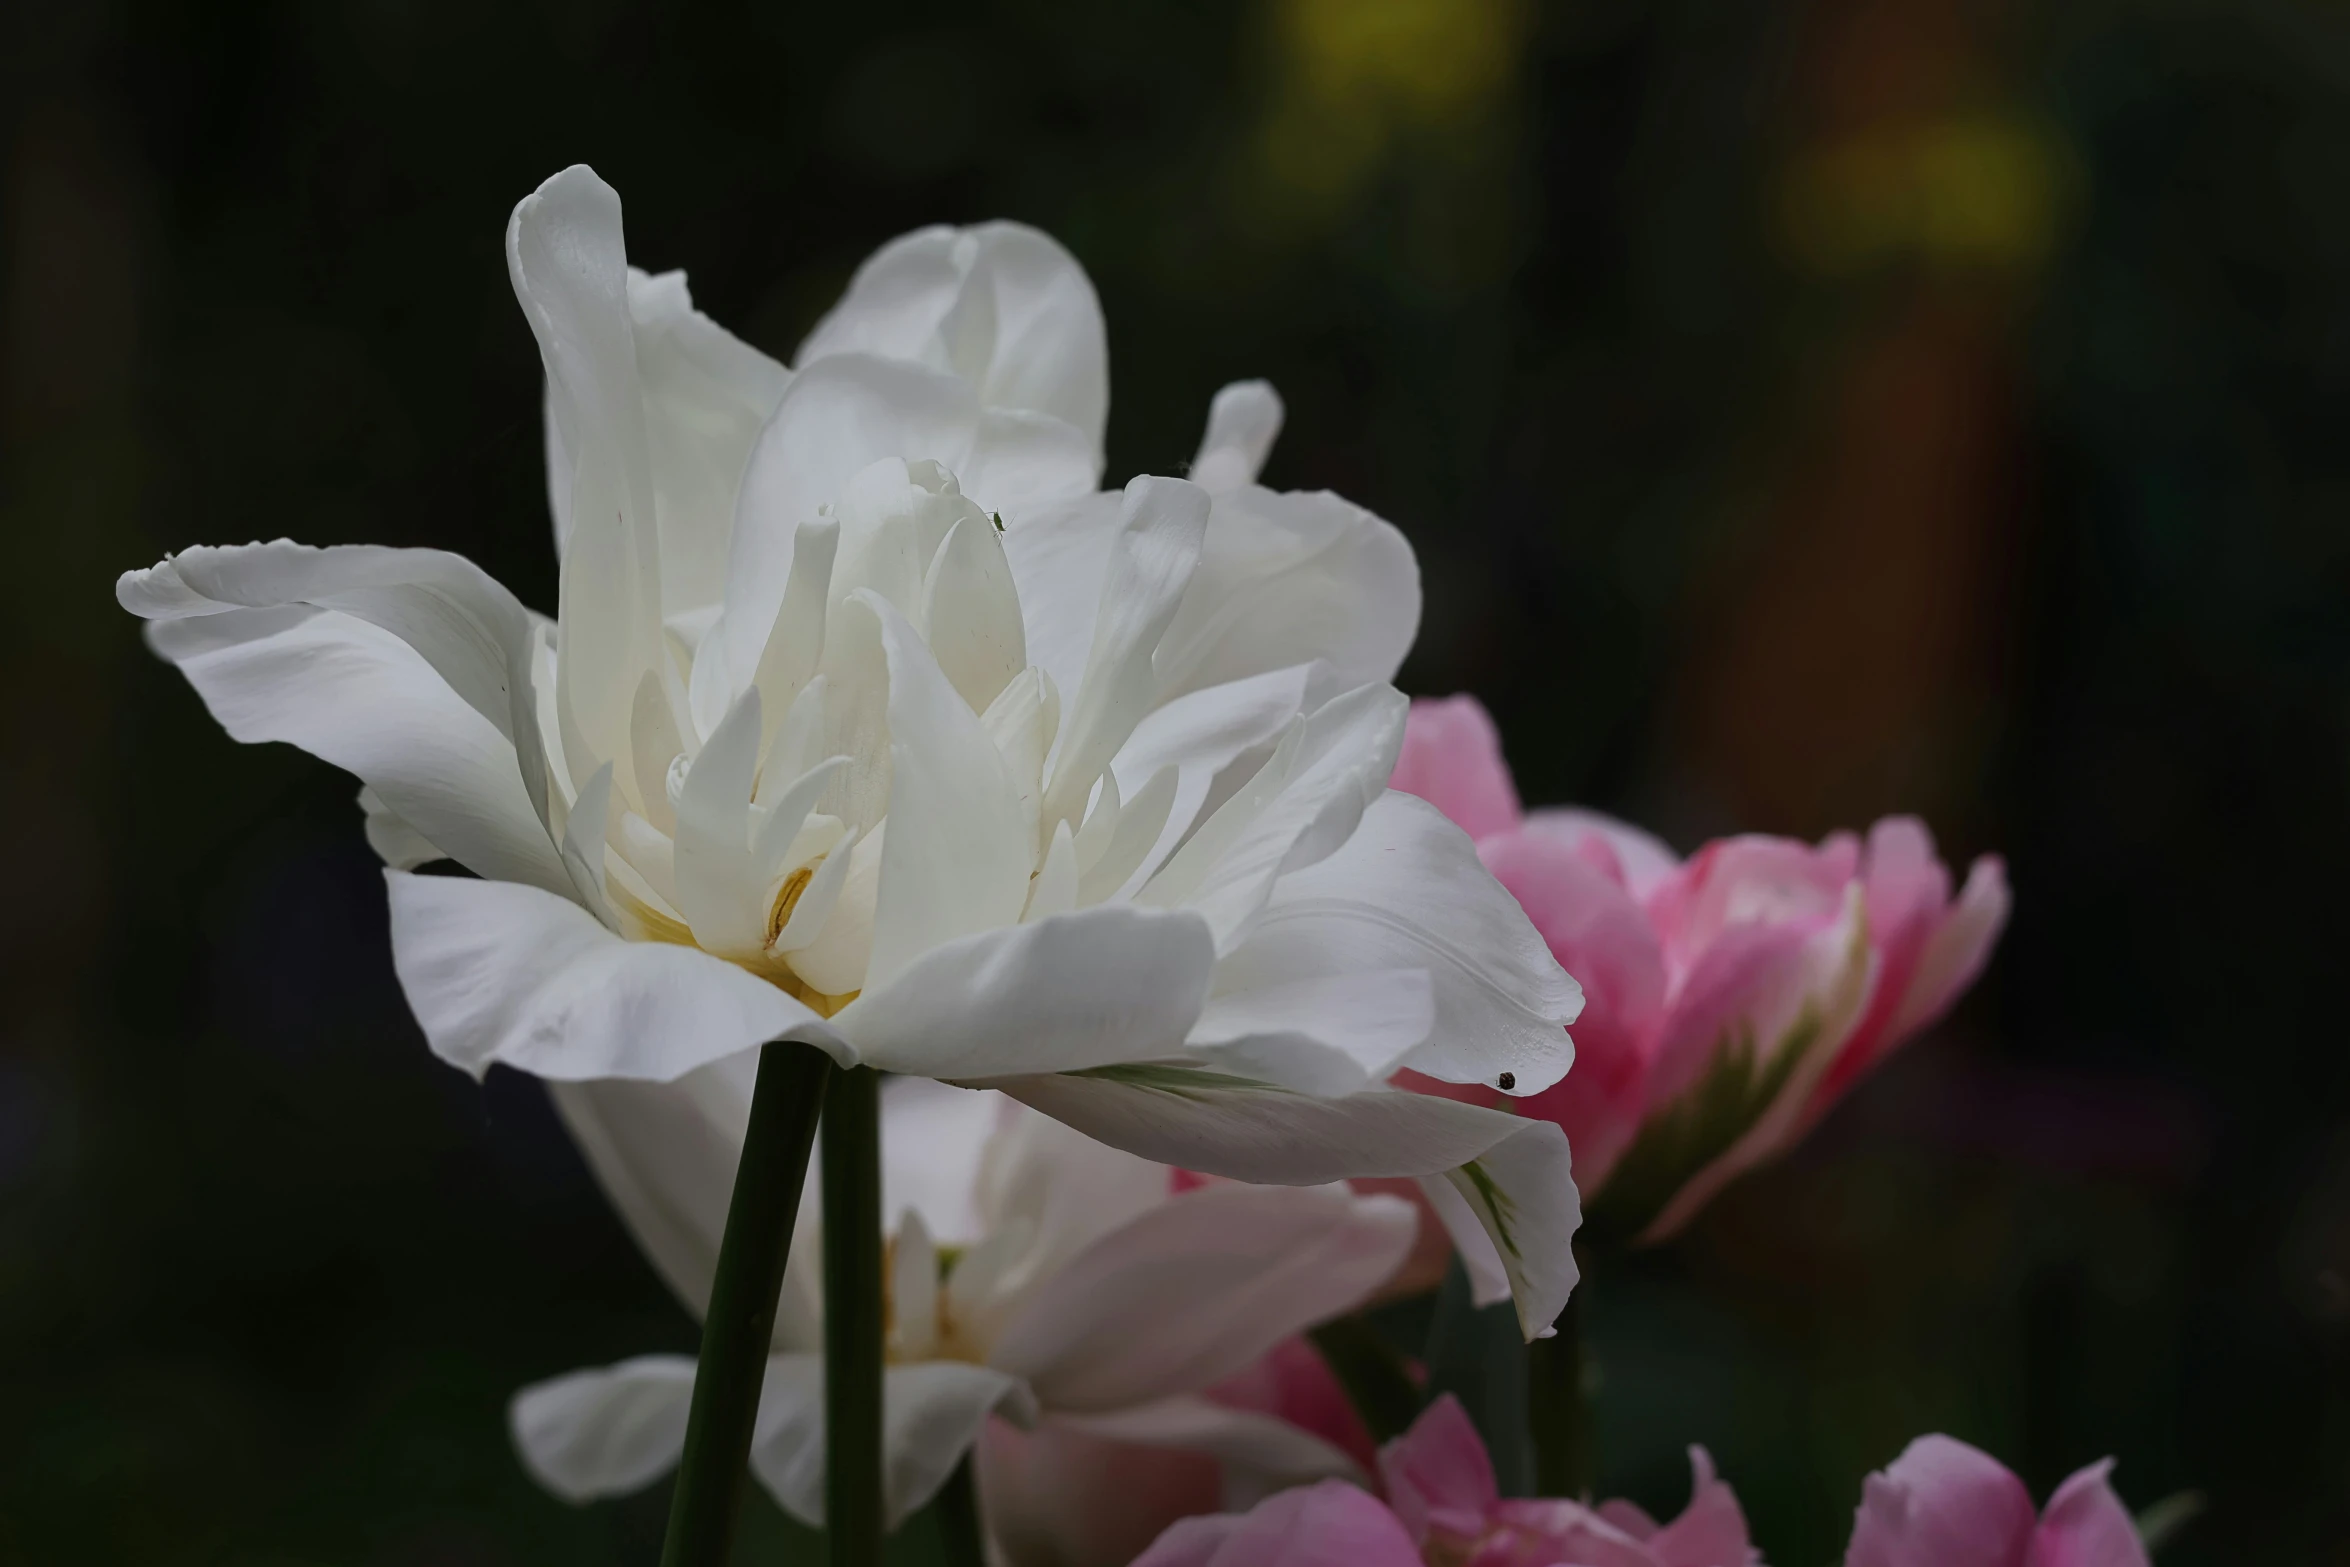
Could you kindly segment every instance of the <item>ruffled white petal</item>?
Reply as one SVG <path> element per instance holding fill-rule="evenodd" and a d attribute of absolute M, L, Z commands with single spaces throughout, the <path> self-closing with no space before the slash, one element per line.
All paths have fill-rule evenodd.
<path fill-rule="evenodd" d="M 1229 989 L 1220 968 L 1218 988 L 1187 1041 L 1188 1053 L 1221 1070 L 1304 1093 L 1332 1097 L 1358 1092 L 1385 1081 L 1427 1037 L 1436 1017 L 1433 986 L 1426 970 L 1368 971 L 1341 977 L 1310 977 L 1253 984 L 1244 975 Z"/>
<path fill-rule="evenodd" d="M 1419 968 L 1431 975 L 1436 1012 L 1432 1029 L 1401 1064 L 1443 1080 L 1495 1084 L 1508 1072 L 1515 1095 L 1539 1092 L 1562 1077 L 1574 1059 L 1567 1028 L 1582 1010 L 1582 990 L 1560 967 L 1519 905 L 1482 865 L 1469 838 L 1424 800 L 1387 791 L 1364 812 L 1355 834 L 1320 864 L 1281 877 L 1247 939 L 1219 965 L 1218 991 L 1319 977 L 1333 978 Z"/>
<path fill-rule="evenodd" d="M 1375 1091 L 1330 1100 L 1285 1091 L 1215 1073 L 1161 1066 L 1137 1066 L 1092 1072 L 997 1079 L 987 1084 L 1099 1140 L 1156 1162 L 1263 1185 L 1319 1185 L 1343 1179 L 1446 1174 L 1479 1165 L 1484 1175 L 1464 1174 L 1478 1194 L 1474 1215 L 1510 1264 L 1521 1324 L 1530 1338 L 1554 1321 L 1573 1282 L 1572 1240 L 1580 1209 L 1567 1173 L 1565 1136 L 1554 1124 L 1425 1095 Z"/>
<path fill-rule="evenodd" d="M 1214 953 L 1205 927 L 1195 916 L 1112 905 L 1076 912 L 950 941 L 919 954 L 886 987 L 866 992 L 834 1020 L 864 1062 L 886 1071 L 954 1079 L 1024 1072 L 1053 1072 L 1175 1055 L 1205 1001 Z"/>
<path fill-rule="evenodd" d="M 1108 393 L 1106 333 L 1095 294 L 1081 266 L 1051 237 L 1019 223 L 993 222 L 962 230 L 936 226 L 909 233 L 878 250 L 859 270 L 845 295 L 802 344 L 797 361 L 803 367 L 824 356 L 847 352 L 917 360 L 968 379 L 991 406 L 1037 410 L 1073 425 L 1099 452 L 1106 420 Z"/>
<path fill-rule="evenodd" d="M 572 884 L 545 824 L 529 797 L 513 746 L 487 718 L 460 698 L 421 654 L 395 634 L 353 615 L 294 604 L 159 622 L 149 628 L 150 646 L 182 670 L 222 727 L 240 742 L 285 741 L 357 775 L 389 811 L 441 852 L 483 876 L 520 882 L 568 896 Z"/>
<path fill-rule="evenodd" d="M 848 1065 L 857 1059 L 838 1034 L 806 1007 L 743 969 L 693 948 L 619 938 L 569 900 L 523 885 L 388 871 L 394 964 L 404 992 L 436 1055 L 477 1077 L 497 1062 L 556 1081 L 616 1077 L 666 1081 L 769 1040 L 795 1037 L 818 1045 Z"/>

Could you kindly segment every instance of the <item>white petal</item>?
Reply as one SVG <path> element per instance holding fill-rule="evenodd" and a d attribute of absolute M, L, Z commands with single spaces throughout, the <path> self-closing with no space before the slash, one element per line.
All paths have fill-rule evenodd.
<path fill-rule="evenodd" d="M 1229 383 L 1218 391 L 1212 400 L 1206 429 L 1190 469 L 1190 479 L 1215 494 L 1254 483 L 1282 426 L 1284 412 L 1281 400 L 1269 381 L 1251 380 Z"/>
<path fill-rule="evenodd" d="M 888 841 L 880 865 L 872 950 L 864 986 L 884 987 L 914 960 L 942 943 L 1015 923 L 1026 900 L 1034 849 L 1025 829 L 1017 785 L 981 721 L 946 680 L 925 645 L 897 611 L 877 595 L 862 595 L 858 601 L 879 617 L 890 671 L 889 721 L 892 774 Z"/>
<path fill-rule="evenodd" d="M 759 1056 L 754 1051 L 713 1062 L 668 1084 L 611 1079 L 550 1083 L 551 1098 L 606 1194 L 656 1270 L 698 1318 L 706 1305 L 745 1131 Z"/>
<path fill-rule="evenodd" d="M 1426 1039 L 1435 1019 L 1434 990 L 1426 970 L 1366 971 L 1337 977 L 1312 977 L 1225 989 L 1219 969 L 1219 993 L 1212 998 L 1187 1041 L 1188 1053 L 1221 1070 L 1301 1092 L 1331 1097 L 1362 1091 L 1391 1077 L 1403 1059 Z"/>
<path fill-rule="evenodd" d="M 1215 1073 L 1160 1066 L 1130 1066 L 1085 1073 L 1002 1078 L 985 1083 L 1100 1140 L 1159 1163 L 1263 1185 L 1318 1185 L 1342 1179 L 1444 1174 L 1478 1164 L 1501 1200 L 1486 1202 L 1474 1176 L 1466 1175 L 1477 1216 L 1509 1261 L 1522 1325 L 1530 1338 L 1554 1320 L 1574 1279 L 1571 1245 L 1580 1210 L 1568 1172 L 1565 1137 L 1555 1124 L 1424 1095 L 1375 1091 L 1330 1100 L 1295 1094 Z"/>
<path fill-rule="evenodd" d="M 575 1372 L 527 1387 L 515 1396 L 509 1410 L 509 1428 L 524 1465 L 545 1488 L 573 1504 L 638 1491 L 675 1466 L 682 1451 L 695 1371 L 693 1360 L 679 1356 L 655 1355 L 628 1360 L 606 1368 Z"/>
<path fill-rule="evenodd" d="M 1347 844 L 1316 866 L 1282 876 L 1246 941 L 1219 965 L 1218 990 L 1409 968 L 1426 969 L 1435 985 L 1436 1021 L 1424 1044 L 1402 1064 L 1443 1080 L 1495 1084 L 1503 1071 L 1513 1074 L 1515 1094 L 1535 1093 L 1559 1080 L 1574 1058 L 1566 1028 L 1581 1011 L 1581 988 L 1562 971 L 1519 904 L 1483 867 L 1469 838 L 1424 801 L 1389 791 L 1370 806 Z"/>
<path fill-rule="evenodd" d="M 1257 1359 L 1282 1339 L 1354 1308 L 1387 1280 L 1410 1249 L 1417 1222 L 1411 1206 L 1391 1197 L 1354 1197 L 1342 1191 L 1224 1185 L 1197 1190 L 1159 1205 L 1100 1240 L 1035 1290 L 990 1350 L 989 1363 L 1028 1381 L 1046 1409 L 1098 1413 L 1204 1388 Z"/>
<path fill-rule="evenodd" d="M 527 886 L 389 871 L 394 969 L 435 1054 L 477 1077 L 495 1062 L 559 1081 L 614 1076 L 669 1081 L 699 1066 L 775 1038 L 807 1039 L 850 1065 L 855 1055 L 814 1013 L 767 982 L 695 948 L 621 940 L 573 902 Z"/>
<path fill-rule="evenodd" d="M 651 479 L 660 531 L 665 615 L 720 602 L 736 486 L 752 445 L 791 377 L 782 365 L 737 339 L 693 308 L 684 272 L 648 276 L 632 269 L 625 280 L 648 439 Z"/>
<path fill-rule="evenodd" d="M 1054 837 L 1041 866 L 1034 877 L 1022 919 L 1029 922 L 1072 911 L 1077 905 L 1079 883 L 1076 853 L 1068 823 L 1064 821 L 1055 830 Z"/>
<path fill-rule="evenodd" d="M 1108 389 L 1106 337 L 1099 304 L 1081 267 L 1049 236 L 1020 224 L 994 222 L 962 230 L 934 226 L 907 234 L 880 249 L 860 268 L 845 297 L 811 332 L 796 358 L 800 366 L 836 353 L 853 352 L 924 361 L 970 378 L 991 406 L 1032 409 L 1055 416 L 1080 430 L 1098 453 L 1106 420 Z"/>
<path fill-rule="evenodd" d="M 631 703 L 642 672 L 665 667 L 658 535 L 633 330 L 628 311 L 625 250 L 619 196 L 586 166 L 578 164 L 552 177 L 516 206 L 507 228 L 506 247 L 510 281 L 540 347 L 560 449 L 573 463 L 560 582 L 559 703 L 566 757 L 575 778 L 626 748 Z"/>
<path fill-rule="evenodd" d="M 1176 1054 L 1204 1002 L 1214 954 L 1205 928 L 1195 916 L 1112 905 L 977 934 L 929 949 L 884 987 L 868 990 L 834 1020 L 856 1042 L 859 1058 L 885 1071 L 954 1079 L 1018 1072 L 1056 1072 Z"/>
<path fill-rule="evenodd" d="M 885 1526 L 894 1529 L 935 1494 L 994 1412 L 1022 1424 L 1034 1421 L 1033 1397 L 1011 1377 L 984 1367 L 949 1360 L 887 1367 L 883 1378 Z M 769 1362 L 751 1457 L 751 1469 L 782 1507 L 811 1526 L 823 1527 L 826 1476 L 822 1361 L 818 1356 L 779 1356 Z"/>
<path fill-rule="evenodd" d="M 799 525 L 784 592 L 755 669 L 754 684 L 761 693 L 766 717 L 765 743 L 774 745 L 787 718 L 815 674 L 824 645 L 839 532 L 837 523 L 825 518 Z M 713 639 L 723 648 L 724 638 Z"/>
<path fill-rule="evenodd" d="M 1377 516 L 1329 492 L 1283 493 L 1247 486 L 1217 495 L 1197 573 L 1161 648 L 1158 668 L 1170 695 L 1317 659 L 1331 666 L 1335 688 L 1391 680 L 1414 640 L 1422 608 L 1417 562 L 1401 533 Z"/>
<path fill-rule="evenodd" d="M 1477 1211 L 1446 1174 L 1418 1177 L 1417 1185 L 1447 1233 L 1469 1279 L 1472 1303 L 1480 1308 L 1512 1298 L 1511 1280 L 1499 1250 L 1479 1220 Z"/>
<path fill-rule="evenodd" d="M 881 1083 L 884 1211 L 917 1210 L 934 1237 L 952 1246 L 968 1246 L 984 1234 L 975 1192 L 984 1152 L 1003 1112 L 1015 1108 L 997 1094 L 963 1089 L 926 1078 L 890 1076 Z"/>
<path fill-rule="evenodd" d="M 946 466 L 979 509 L 1014 519 L 1030 506 L 1091 491 L 1096 470 L 1091 448 L 1082 433 L 1056 419 L 983 410 L 971 388 L 954 377 L 911 364 L 847 355 L 824 358 L 798 375 L 785 393 L 747 462 L 737 499 L 726 587 L 724 631 L 733 668 L 753 668 L 780 604 L 790 569 L 795 530 L 838 497 L 851 477 L 882 458 L 930 459 Z"/>
<path fill-rule="evenodd" d="M 1091 493 L 1039 508 L 1017 519 L 1008 519 L 1003 543 L 1021 601 L 1027 654 L 1031 664 L 1046 670 L 1064 693 L 1076 693 L 1084 676 L 1111 554 L 1118 538 L 1125 499 L 1121 491 Z"/>
<path fill-rule="evenodd" d="M 1245 936 L 1280 876 L 1311 866 L 1345 844 L 1392 772 L 1409 703 L 1390 687 L 1369 686 L 1335 699 L 1292 725 L 1264 767 L 1194 833 L 1142 890 L 1139 900 L 1157 906 L 1186 906 L 1201 912 L 1216 931 L 1220 949 L 1228 952 Z"/>
<path fill-rule="evenodd" d="M 1065 1414 L 1056 1410 L 1045 1415 L 1045 1426 L 1066 1428 L 1111 1441 L 1207 1455 L 1248 1473 L 1249 1489 L 1264 1491 L 1324 1478 L 1363 1479 L 1357 1464 L 1337 1446 L 1288 1422 L 1266 1414 L 1226 1408 L 1198 1397 L 1175 1397 L 1100 1414 Z"/>
<path fill-rule="evenodd" d="M 611 824 L 612 766 L 609 762 L 600 767 L 573 803 L 565 827 L 561 852 L 576 899 L 608 929 L 619 931 L 607 894 L 607 839 Z"/>
<path fill-rule="evenodd" d="M 852 874 L 862 867 L 876 879 L 879 850 L 878 840 L 870 853 L 860 856 L 866 845 L 853 827 L 826 854 L 771 946 L 774 951 L 790 954 L 813 948 L 828 928 L 832 915 Z M 822 969 L 820 960 L 803 972 L 803 978 Z M 869 940 L 869 921 L 855 939 Z"/>
<path fill-rule="evenodd" d="M 1097 779 L 1157 700 L 1159 685 L 1152 656 L 1198 563 L 1208 506 L 1206 493 L 1180 480 L 1140 477 L 1127 486 L 1118 529 L 1103 578 L 1086 667 L 1055 758 L 1044 807 L 1046 822 L 1078 817 Z"/>
<path fill-rule="evenodd" d="M 1579 1279 L 1570 1240 L 1582 1222 L 1579 1195 L 1571 1177 L 1571 1154 L 1564 1133 L 1554 1122 L 1520 1120 L 1520 1130 L 1468 1164 L 1443 1174 L 1467 1205 L 1499 1257 L 1515 1301 L 1521 1329 L 1529 1342 L 1550 1329 Z"/>
<path fill-rule="evenodd" d="M 436 550 L 349 546 L 320 549 L 281 540 L 265 544 L 191 548 L 149 569 L 124 573 L 117 581 L 117 598 L 125 609 L 152 621 L 201 621 L 236 611 L 275 610 L 297 605 L 338 612 L 379 628 L 412 649 L 462 701 L 511 741 L 531 713 L 528 657 L 533 641 L 529 614 L 508 591 L 464 557 Z"/>
<path fill-rule="evenodd" d="M 985 517 L 968 517 L 956 524 L 928 567 L 922 598 L 922 620 L 931 649 L 946 677 L 975 712 L 983 712 L 1027 664 L 1020 606 L 996 525 Z"/>
<path fill-rule="evenodd" d="M 1179 770 L 1170 764 L 1153 773 L 1132 800 L 1124 803 L 1108 836 L 1094 860 L 1083 869 L 1077 900 L 1082 906 L 1098 902 L 1118 892 L 1141 869 L 1166 832 L 1182 779 Z M 1104 773 L 1103 789 L 1114 789 L 1114 774 Z"/>
<path fill-rule="evenodd" d="M 808 770 L 789 784 L 765 811 L 751 849 L 757 884 L 764 892 L 784 870 L 805 862 L 791 851 L 802 844 L 801 829 L 810 822 L 812 806 L 849 763 L 846 757 L 832 757 Z M 838 842 L 828 845 L 819 842 L 810 853 L 843 846 Z"/>
<path fill-rule="evenodd" d="M 372 788 L 362 786 L 357 799 L 363 812 L 363 829 L 370 846 L 388 867 L 405 871 L 449 857 L 389 809 Z"/>
<path fill-rule="evenodd" d="M 648 669 L 640 678 L 631 709 L 629 764 L 622 778 L 624 791 L 633 786 L 630 802 L 649 824 L 667 835 L 676 832 L 676 814 L 669 795 L 668 782 L 671 767 L 680 755 L 690 754 L 659 677 Z"/>
<path fill-rule="evenodd" d="M 675 871 L 680 906 L 700 945 L 709 951 L 734 955 L 757 952 L 765 939 L 767 881 L 751 853 L 749 817 L 761 729 L 759 692 L 754 687 L 738 701 L 691 765 L 678 802 Z"/>
<path fill-rule="evenodd" d="M 910 1207 L 903 1209 L 890 1253 L 891 1357 L 899 1361 L 921 1360 L 934 1354 L 937 1344 L 939 1286 L 937 1250 L 919 1210 Z"/>
<path fill-rule="evenodd" d="M 513 746 L 486 717 L 463 701 L 412 646 L 378 626 L 348 614 L 290 607 L 241 610 L 155 624 L 147 633 L 154 650 L 181 669 L 223 728 L 239 742 L 285 741 L 358 776 L 390 811 L 439 850 L 484 877 L 523 882 L 569 896 L 571 883 L 545 823 L 529 797 Z"/>

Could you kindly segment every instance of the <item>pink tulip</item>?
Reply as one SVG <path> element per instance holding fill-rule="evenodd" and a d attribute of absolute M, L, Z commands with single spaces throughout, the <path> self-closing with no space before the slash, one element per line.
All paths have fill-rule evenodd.
<path fill-rule="evenodd" d="M 1521 810 L 1491 719 L 1470 696 L 1414 703 L 1392 787 L 1427 798 L 1473 836 L 1485 863 L 1520 901 L 1560 962 L 1585 988 L 1574 1069 L 1556 1086 L 1526 1100 L 1495 1100 L 1558 1122 L 1574 1146 L 1576 1180 L 1596 1220 L 1647 1242 L 1670 1236 L 1728 1181 L 1792 1143 L 1856 1080 L 1901 1043 L 1938 1019 L 1977 976 L 2005 919 L 2009 898 L 1999 859 L 1977 859 L 1956 899 L 1927 829 L 1912 817 L 1880 820 L 1863 841 L 1841 832 L 1816 845 L 1755 834 L 1713 841 L 1684 863 L 1652 835 L 1595 813 L 1567 809 Z"/>
<path fill-rule="evenodd" d="M 2110 1458 L 2077 1472 L 2061 1484 L 2037 1519 L 2024 1483 L 1994 1459 L 1972 1447 L 1943 1435 L 1917 1438 L 1888 1469 L 1867 1477 L 1844 1567 L 2148 1567 L 2149 1558 L 2128 1513 L 2107 1482 Z"/>
<path fill-rule="evenodd" d="M 1462 1567 L 1749 1567 L 1759 1563 L 1733 1492 L 1717 1478 L 1703 1449 L 1691 1449 L 1695 1481 L 1691 1505 L 1670 1525 L 1660 1526 L 1629 1502 L 1610 1501 L 1595 1508 L 1570 1501 L 1501 1499 L 1487 1451 L 1457 1399 L 1440 1398 L 1378 1456 L 1387 1504 L 1336 1480 L 1276 1495 L 1248 1513 L 1189 1518 L 1172 1525 L 1133 1567 L 1421 1567 L 1427 1561 Z"/>

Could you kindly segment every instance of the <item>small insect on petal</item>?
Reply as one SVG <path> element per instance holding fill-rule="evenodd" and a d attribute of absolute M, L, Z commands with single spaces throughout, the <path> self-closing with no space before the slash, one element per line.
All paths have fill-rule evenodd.
<path fill-rule="evenodd" d="M 1515 1086 L 1515 1073 L 1504 1071 L 1497 1077 L 1497 1085 L 1499 1089 L 1505 1092 L 1513 1090 Z"/>

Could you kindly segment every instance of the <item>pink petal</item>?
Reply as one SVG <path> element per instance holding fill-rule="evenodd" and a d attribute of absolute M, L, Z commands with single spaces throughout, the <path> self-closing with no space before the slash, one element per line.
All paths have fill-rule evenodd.
<path fill-rule="evenodd" d="M 1523 825 L 1528 831 L 1559 840 L 1608 868 L 1636 899 L 1646 902 L 1655 889 L 1681 869 L 1681 861 L 1664 842 L 1646 831 L 1599 812 L 1571 807 L 1540 808 L 1528 814 Z"/>
<path fill-rule="evenodd" d="M 1479 848 L 1484 863 L 1521 904 L 1559 963 L 1584 986 L 1585 1009 L 1571 1029 L 1577 1050 L 1575 1069 L 1552 1088 L 1516 1103 L 1518 1112 L 1554 1121 L 1565 1130 L 1574 1149 L 1577 1184 L 1588 1195 L 1598 1190 L 1614 1162 L 1638 1131 L 1649 1059 L 1648 1045 L 1662 1013 L 1665 978 L 1661 950 L 1646 915 L 1628 892 L 1579 850 L 1560 840 L 1522 830 L 1489 837 Z"/>
<path fill-rule="evenodd" d="M 2107 1482 L 2114 1461 L 2109 1458 L 2073 1474 L 2054 1493 L 2031 1540 L 2026 1567 L 2149 1567 L 2149 1558 L 2127 1509 Z"/>
<path fill-rule="evenodd" d="M 1707 843 L 1676 876 L 1658 887 L 1648 905 L 1672 972 L 1685 973 L 1725 932 L 1743 927 L 1822 923 L 1836 916 L 1857 861 L 1857 848 L 1846 836 L 1815 848 L 1797 840 L 1759 835 L 1743 835 Z"/>
<path fill-rule="evenodd" d="M 1483 1442 L 1457 1398 L 1447 1393 L 1428 1406 L 1402 1436 L 1387 1444 L 1378 1455 L 1379 1471 L 1391 1506 L 1414 1541 L 1423 1540 L 1433 1531 L 1473 1537 L 1500 1498 L 1495 1475 Z"/>
<path fill-rule="evenodd" d="M 1657 1567 L 1657 1560 L 1643 1541 L 1599 1512 L 1568 1500 L 1507 1500 L 1496 1506 L 1488 1529 L 1466 1556 L 1464 1567 Z"/>
<path fill-rule="evenodd" d="M 1815 1095 L 1815 1110 L 1822 1111 L 1853 1082 L 1901 1042 L 1906 1031 L 1893 1026 L 1933 936 L 1945 922 L 1950 890 L 1949 874 L 1936 855 L 1931 832 L 1915 817 L 1889 817 L 1878 822 L 1870 831 L 1864 876 L 1870 941 L 1880 960 L 1876 986 L 1866 1013 Z"/>
<path fill-rule="evenodd" d="M 1276 1494 L 1245 1515 L 1219 1515 L 1182 1519 L 1132 1562 L 1134 1567 L 1423 1567 L 1419 1551 L 1395 1515 L 1371 1496 L 1345 1482 L 1333 1480 Z"/>
<path fill-rule="evenodd" d="M 1521 814 L 1518 798 L 1491 718 L 1473 696 L 1459 695 L 1449 698 L 1416 700 L 1411 705 L 1401 751 L 1389 787 L 1428 800 L 1475 839 L 1517 826 Z"/>
<path fill-rule="evenodd" d="M 1964 889 L 1928 942 L 1888 1031 L 1896 1041 L 1936 1022 L 1979 975 L 2007 919 L 2011 900 L 2002 859 L 1986 855 L 1973 862 Z"/>
<path fill-rule="evenodd" d="M 1744 1516 L 1733 1490 L 1717 1476 L 1710 1455 L 1700 1446 L 1689 1449 L 1694 1481 L 1691 1502 L 1673 1523 L 1647 1537 L 1646 1544 L 1659 1567 L 1747 1567 L 1756 1560 Z"/>
<path fill-rule="evenodd" d="M 1867 1477 L 1844 1567 L 2024 1567 L 2034 1521 L 2031 1499 L 2022 1482 L 1989 1455 L 1946 1436 L 1932 1435 L 1917 1438 L 1887 1470 Z"/>

